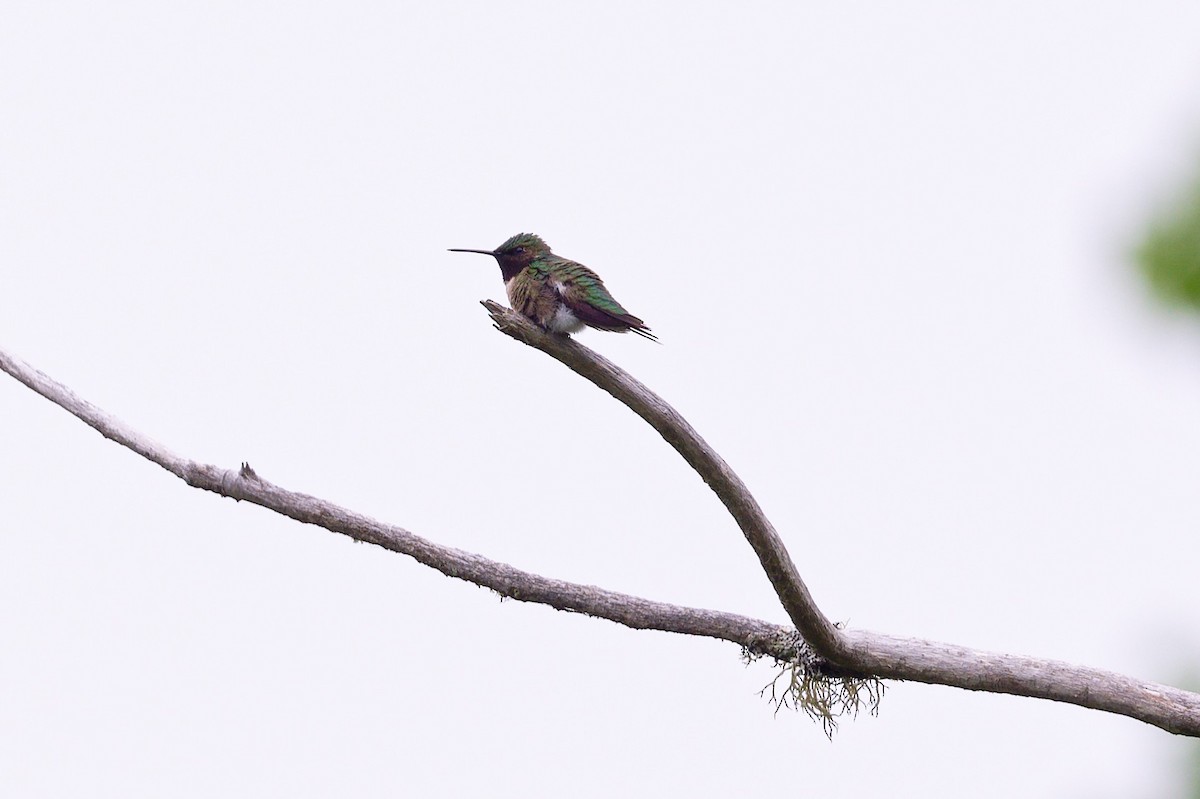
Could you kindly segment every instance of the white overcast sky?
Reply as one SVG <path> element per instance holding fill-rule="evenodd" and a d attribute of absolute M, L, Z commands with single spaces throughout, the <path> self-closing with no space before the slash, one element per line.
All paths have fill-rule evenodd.
<path fill-rule="evenodd" d="M 1149 302 L 1126 257 L 1151 213 L 1188 182 L 1200 147 L 1200 5 L 1193 2 L 834 3 L 64 3 L 9 1 L 0 8 L 0 344 L 185 456 L 232 467 L 246 459 L 267 479 L 350 506 L 435 540 L 558 578 L 779 621 L 786 619 L 741 534 L 706 487 L 642 421 L 563 367 L 493 331 L 477 300 L 504 296 L 496 264 L 446 247 L 493 247 L 517 231 L 540 232 L 558 252 L 589 264 L 664 343 L 589 331 L 579 336 L 672 401 L 742 475 L 780 530 L 824 612 L 855 627 L 1074 661 L 1178 685 L 1200 659 L 1196 475 L 1200 470 L 1200 327 Z M 676 796 L 1168 797 L 1180 794 L 1188 742 L 1131 720 L 1044 702 L 902 683 L 890 686 L 879 717 L 846 721 L 831 743 L 806 717 L 773 711 L 755 692 L 773 675 L 765 663 L 744 668 L 733 645 L 647 632 L 513 602 L 432 572 L 408 559 L 195 490 L 103 438 L 12 380 L 0 379 L 0 793 L 11 797 Z"/>

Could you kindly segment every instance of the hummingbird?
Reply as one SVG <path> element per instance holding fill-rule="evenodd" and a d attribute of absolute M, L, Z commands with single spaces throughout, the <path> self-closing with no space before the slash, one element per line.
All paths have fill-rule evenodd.
<path fill-rule="evenodd" d="M 629 313 L 611 295 L 598 275 L 586 266 L 554 254 L 542 238 L 533 234 L 521 233 L 511 237 L 494 250 L 460 249 L 452 247 L 451 252 L 466 252 L 492 255 L 499 264 L 511 307 L 544 329 L 561 334 L 577 333 L 586 326 L 614 332 L 633 332 L 652 341 L 658 340 L 642 320 Z"/>

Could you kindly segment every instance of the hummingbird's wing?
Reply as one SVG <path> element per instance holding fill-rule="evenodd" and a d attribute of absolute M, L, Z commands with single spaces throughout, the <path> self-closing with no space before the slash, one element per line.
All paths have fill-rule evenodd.
<path fill-rule="evenodd" d="M 548 280 L 565 305 L 584 323 L 598 329 L 621 332 L 630 331 L 656 342 L 657 338 L 641 319 L 631 314 L 613 298 L 597 274 L 582 264 L 556 257 L 549 267 Z"/>

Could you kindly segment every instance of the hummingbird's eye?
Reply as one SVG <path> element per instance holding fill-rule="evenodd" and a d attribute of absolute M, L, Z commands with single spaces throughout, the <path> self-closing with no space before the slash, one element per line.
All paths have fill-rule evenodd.
<path fill-rule="evenodd" d="M 512 250 L 514 255 L 521 255 L 525 253 L 525 248 L 522 246 L 518 246 Z"/>

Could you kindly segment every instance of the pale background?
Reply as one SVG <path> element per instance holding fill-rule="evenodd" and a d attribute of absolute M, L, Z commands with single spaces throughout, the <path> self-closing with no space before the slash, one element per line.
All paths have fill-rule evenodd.
<path fill-rule="evenodd" d="M 247 459 L 264 477 L 528 570 L 663 600 L 785 620 L 742 535 L 701 481 L 636 417 L 563 367 L 493 331 L 478 299 L 504 296 L 496 264 L 446 247 L 490 247 L 525 229 L 601 272 L 620 301 L 654 327 L 664 344 L 590 331 L 579 336 L 672 401 L 743 476 L 772 517 L 826 614 L 857 627 L 1061 659 L 1179 684 L 1200 659 L 1196 475 L 1200 469 L 1200 328 L 1153 306 L 1127 261 L 1149 217 L 1187 182 L 1200 132 L 1200 5 L 1192 2 L 831 4 L 241 3 L 4 3 L 0 18 L 0 343 L 97 404 L 185 455 L 231 467 Z M 1178 797 L 1190 743 L 1128 719 L 1032 700 L 905 684 L 891 685 L 879 717 L 845 721 L 831 743 L 806 717 L 773 711 L 755 692 L 773 675 L 766 663 L 745 668 L 732 645 L 642 631 L 508 601 L 369 546 L 189 488 L 5 377 L 0 382 L 0 794 L 23 797 L 472 795 Z"/>

